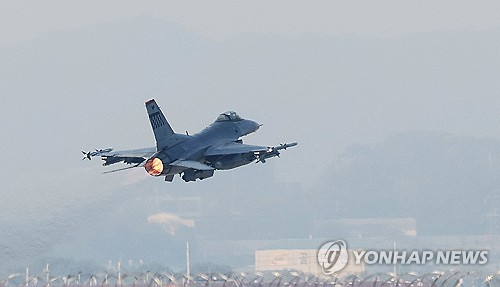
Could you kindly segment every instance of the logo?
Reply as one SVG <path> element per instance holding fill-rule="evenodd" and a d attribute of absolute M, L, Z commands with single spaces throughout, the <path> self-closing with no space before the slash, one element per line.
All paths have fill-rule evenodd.
<path fill-rule="evenodd" d="M 353 250 L 354 260 L 355 264 L 359 264 L 363 263 L 368 265 L 379 264 L 384 264 L 388 265 L 392 264 L 411 265 L 413 264 L 418 265 L 430 264 L 439 265 L 482 265 L 487 264 L 488 260 L 488 250 L 444 250 L 434 251 L 428 250 L 420 251 L 416 250 L 410 251 L 402 250 L 395 250 L 387 251 L 381 250 L 377 251 L 373 250 Z"/>
<path fill-rule="evenodd" d="M 333 241 L 327 242 L 318 250 L 317 258 L 323 272 L 328 275 L 332 274 L 341 270 L 347 265 L 348 259 L 347 244 L 342 240 Z"/>
<path fill-rule="evenodd" d="M 329 275 L 344 269 L 348 263 L 349 255 L 351 255 L 352 259 L 350 264 L 355 265 L 423 265 L 427 264 L 438 265 L 448 265 L 452 266 L 463 265 L 484 265 L 488 263 L 489 259 L 489 250 L 469 250 L 465 249 L 451 250 L 397 250 L 394 246 L 393 250 L 353 249 L 348 252 L 346 242 L 343 240 L 328 241 L 319 248 L 317 255 L 318 263 L 323 273 Z"/>

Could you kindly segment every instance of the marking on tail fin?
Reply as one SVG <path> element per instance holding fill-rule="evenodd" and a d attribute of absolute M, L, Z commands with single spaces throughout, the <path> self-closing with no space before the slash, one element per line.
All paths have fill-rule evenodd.
<path fill-rule="evenodd" d="M 157 129 L 157 128 L 162 126 L 166 124 L 165 118 L 161 116 L 160 112 L 155 112 L 149 116 L 151 124 L 153 128 L 153 129 Z"/>
<path fill-rule="evenodd" d="M 157 150 L 160 150 L 168 146 L 171 146 L 181 141 L 185 140 L 185 138 L 181 138 L 176 134 L 174 132 L 160 108 L 153 98 L 145 103 L 147 112 L 157 145 Z"/>

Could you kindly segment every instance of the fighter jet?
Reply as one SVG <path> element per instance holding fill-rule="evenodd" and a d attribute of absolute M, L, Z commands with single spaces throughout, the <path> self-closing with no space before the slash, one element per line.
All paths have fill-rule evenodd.
<path fill-rule="evenodd" d="M 174 132 L 160 108 L 153 98 L 145 103 L 145 104 L 156 142 L 156 147 L 131 150 L 115 151 L 111 148 L 99 149 L 89 152 L 81 151 L 84 155 L 83 160 L 99 156 L 104 161 L 103 165 L 106 166 L 117 163 L 125 163 L 131 166 L 105 172 L 108 173 L 143 166 L 148 174 L 155 177 L 165 176 L 165 181 L 172 182 L 175 175 L 179 174 L 184 181 L 188 182 L 205 179 L 213 176 L 215 170 L 228 170 L 254 162 L 265 163 L 267 159 L 280 156 L 280 151 L 297 145 L 297 142 L 287 143 L 272 147 L 243 144 L 242 137 L 258 130 L 261 125 L 254 121 L 241 118 L 238 114 L 232 111 L 220 114 L 212 124 L 196 134 L 191 135 Z"/>

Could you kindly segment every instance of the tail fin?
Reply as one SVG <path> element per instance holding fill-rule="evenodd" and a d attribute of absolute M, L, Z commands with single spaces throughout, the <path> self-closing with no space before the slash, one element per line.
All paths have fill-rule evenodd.
<path fill-rule="evenodd" d="M 153 131 L 155 138 L 157 146 L 157 150 L 161 150 L 168 145 L 168 139 L 175 134 L 158 105 L 153 98 L 145 103 L 149 118 Z"/>

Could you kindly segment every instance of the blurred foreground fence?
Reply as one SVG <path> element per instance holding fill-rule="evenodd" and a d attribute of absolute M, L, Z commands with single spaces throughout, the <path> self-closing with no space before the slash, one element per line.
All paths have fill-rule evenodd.
<path fill-rule="evenodd" d="M 309 276 L 295 272 L 284 272 L 254 273 L 250 274 L 242 273 L 225 274 L 211 273 L 189 276 L 178 274 L 144 272 L 136 274 L 130 274 L 119 272 L 88 274 L 80 273 L 71 275 L 55 276 L 46 272 L 41 275 L 34 275 L 17 273 L 8 275 L 0 281 L 0 287 L 33 287 L 37 286 L 44 287 L 89 287 L 93 286 L 100 287 L 120 286 L 129 287 L 175 287 L 179 286 L 200 287 L 340 287 L 344 286 L 357 287 L 389 287 L 393 286 L 404 287 L 443 287 L 447 286 L 458 287 L 485 286 L 489 287 L 493 286 L 500 287 L 500 272 L 492 274 L 485 274 L 473 271 L 462 271 L 432 272 L 424 274 L 418 274 L 411 272 L 403 274 L 381 273 L 362 275 L 352 275 L 341 277 L 332 276 L 328 277 Z"/>

